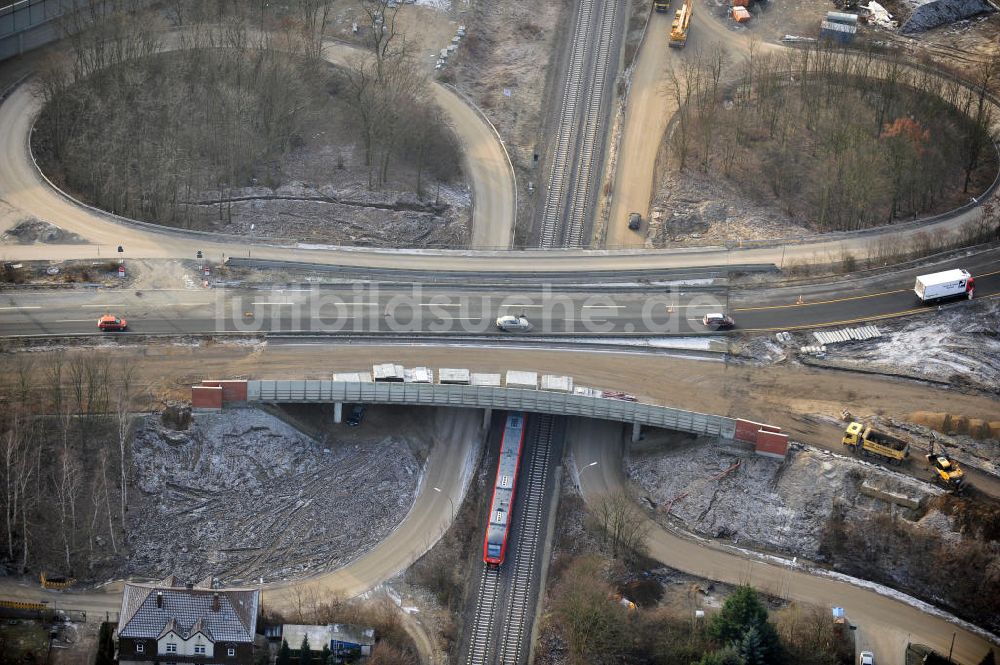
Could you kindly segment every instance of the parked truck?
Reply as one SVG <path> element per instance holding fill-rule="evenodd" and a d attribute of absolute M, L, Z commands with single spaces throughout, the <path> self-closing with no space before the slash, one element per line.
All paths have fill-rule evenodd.
<path fill-rule="evenodd" d="M 914 291 L 922 303 L 929 303 L 949 298 L 966 297 L 972 300 L 974 293 L 974 279 L 965 269 L 954 269 L 931 274 L 916 276 Z"/>
<path fill-rule="evenodd" d="M 842 442 L 843 444 L 851 447 L 853 452 L 865 455 L 875 455 L 887 459 L 890 463 L 901 464 L 909 453 L 909 443 L 904 440 L 874 429 L 859 422 L 851 422 L 846 428 Z"/>

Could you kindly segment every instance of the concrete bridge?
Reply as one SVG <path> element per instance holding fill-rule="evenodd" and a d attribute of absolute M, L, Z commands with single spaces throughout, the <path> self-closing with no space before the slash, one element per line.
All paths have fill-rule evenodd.
<path fill-rule="evenodd" d="M 789 437 L 778 427 L 737 418 L 696 412 L 617 397 L 620 393 L 587 388 L 562 391 L 494 385 L 423 383 L 392 381 L 286 379 L 282 380 L 206 380 L 192 388 L 192 407 L 199 411 L 220 410 L 227 406 L 251 405 L 255 403 L 300 403 L 333 404 L 333 421 L 339 423 L 344 403 L 418 405 L 484 409 L 484 423 L 488 423 L 493 408 L 499 409 L 581 417 L 632 423 L 632 440 L 638 440 L 643 425 L 751 443 L 759 454 L 784 458 Z"/>

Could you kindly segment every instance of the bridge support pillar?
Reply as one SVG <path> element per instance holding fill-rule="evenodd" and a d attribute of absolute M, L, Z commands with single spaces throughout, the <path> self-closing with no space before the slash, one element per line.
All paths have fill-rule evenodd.
<path fill-rule="evenodd" d="M 492 408 L 485 408 L 484 411 L 483 422 L 482 426 L 484 430 L 488 430 L 492 416 Z"/>
<path fill-rule="evenodd" d="M 638 422 L 634 422 L 632 428 L 631 440 L 634 444 L 639 441 L 641 437 L 641 424 Z"/>
<path fill-rule="evenodd" d="M 335 402 L 333 406 L 334 406 L 333 416 L 335 424 L 342 424 L 342 419 L 343 403 L 339 402 Z"/>

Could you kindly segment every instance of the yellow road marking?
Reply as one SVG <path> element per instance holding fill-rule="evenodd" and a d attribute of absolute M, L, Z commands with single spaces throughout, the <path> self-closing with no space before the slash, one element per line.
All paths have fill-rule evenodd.
<path fill-rule="evenodd" d="M 917 313 L 935 313 L 938 309 L 933 306 L 927 306 L 891 313 L 830 322 L 825 322 L 782 327 L 764 328 L 740 328 L 737 332 L 768 332 L 797 330 L 828 327 L 894 318 Z M 975 301 L 1000 298 L 1000 293 L 976 298 Z"/>
<path fill-rule="evenodd" d="M 738 308 L 733 311 L 744 311 L 765 310 L 822 305 L 861 299 L 872 298 L 887 295 L 902 293 L 911 290 L 909 289 L 898 290 L 878 293 L 833 299 L 821 301 L 797 303 L 793 303 L 781 305 Z"/>
<path fill-rule="evenodd" d="M 787 308 L 820 305 L 864 299 L 896 294 L 911 291 L 912 289 L 897 290 L 877 293 L 811 302 L 799 302 L 782 305 L 737 308 L 733 311 L 747 311 L 766 310 Z M 972 276 L 975 279 L 982 278 L 1000 274 L 1000 270 Z"/>

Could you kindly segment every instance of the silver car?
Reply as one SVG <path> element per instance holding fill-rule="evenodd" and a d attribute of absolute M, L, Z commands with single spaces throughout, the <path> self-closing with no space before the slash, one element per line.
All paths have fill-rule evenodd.
<path fill-rule="evenodd" d="M 497 328 L 503 331 L 512 332 L 523 332 L 531 330 L 532 326 L 528 320 L 522 316 L 505 315 L 497 318 L 495 322 Z"/>

